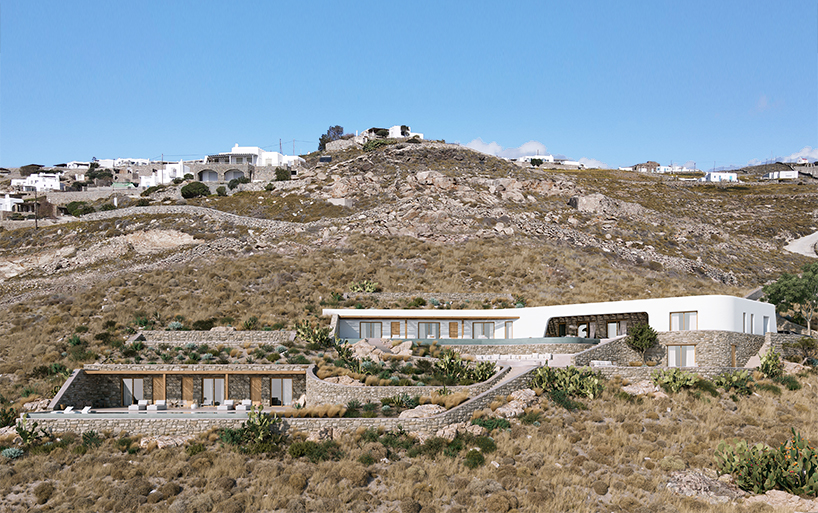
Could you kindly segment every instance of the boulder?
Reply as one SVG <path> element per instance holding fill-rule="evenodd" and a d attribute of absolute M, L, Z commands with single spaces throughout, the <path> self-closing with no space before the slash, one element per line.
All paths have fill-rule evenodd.
<path fill-rule="evenodd" d="M 399 418 L 403 419 L 408 418 L 421 418 L 430 417 L 446 411 L 445 407 L 434 404 L 424 404 L 412 409 L 406 410 L 400 413 Z"/>
<path fill-rule="evenodd" d="M 498 408 L 494 412 L 494 414 L 502 418 L 515 418 L 525 413 L 526 403 L 519 401 L 514 400 Z"/>

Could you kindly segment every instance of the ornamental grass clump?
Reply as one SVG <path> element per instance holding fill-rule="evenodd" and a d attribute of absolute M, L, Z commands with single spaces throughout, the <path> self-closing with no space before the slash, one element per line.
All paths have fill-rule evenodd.
<path fill-rule="evenodd" d="M 541 389 L 551 395 L 554 391 L 559 391 L 570 397 L 583 397 L 589 399 L 593 399 L 599 396 L 604 389 L 602 374 L 586 369 L 580 369 L 571 366 L 564 368 L 541 367 L 534 374 L 529 386 L 536 389 Z"/>

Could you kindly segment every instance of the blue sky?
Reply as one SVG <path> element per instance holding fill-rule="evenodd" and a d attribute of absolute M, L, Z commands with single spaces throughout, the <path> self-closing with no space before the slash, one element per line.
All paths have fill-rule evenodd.
<path fill-rule="evenodd" d="M 318 137 L 331 125 L 340 124 L 349 132 L 404 123 L 428 137 L 469 145 L 503 155 L 543 151 L 620 167 L 652 159 L 663 164 L 693 162 L 704 169 L 805 155 L 818 160 L 818 2 L 689 1 L 597 2 L 214 2 L 5 1 L 0 2 L 0 167 L 119 157 L 191 159 L 230 149 L 235 143 L 278 149 L 280 139 L 287 154 L 315 151 Z"/>

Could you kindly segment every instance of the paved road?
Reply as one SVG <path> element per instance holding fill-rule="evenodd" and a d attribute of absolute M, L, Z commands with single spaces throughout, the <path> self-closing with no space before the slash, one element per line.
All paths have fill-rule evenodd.
<path fill-rule="evenodd" d="M 815 251 L 815 245 L 818 241 L 818 231 L 810 235 L 794 240 L 783 249 L 795 253 L 814 258 L 818 258 L 818 256 Z"/>

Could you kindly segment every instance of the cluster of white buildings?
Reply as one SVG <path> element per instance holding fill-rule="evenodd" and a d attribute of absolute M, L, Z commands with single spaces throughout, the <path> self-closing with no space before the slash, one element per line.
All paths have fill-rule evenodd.
<path fill-rule="evenodd" d="M 241 164 L 251 164 L 255 166 L 280 167 L 293 167 L 307 163 L 303 158 L 296 156 L 287 156 L 277 152 L 266 151 L 259 147 L 250 146 L 244 147 L 235 144 L 230 152 L 224 152 L 207 156 L 205 160 L 206 163 Z"/>
<path fill-rule="evenodd" d="M 60 191 L 64 190 L 64 184 L 60 182 L 61 173 L 38 173 L 32 174 L 25 178 L 19 179 L 12 179 L 11 184 L 12 188 L 28 192 Z"/>

